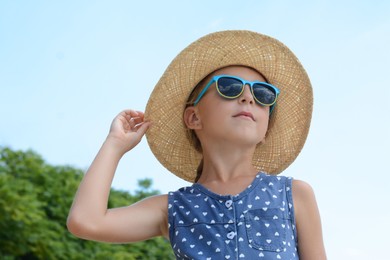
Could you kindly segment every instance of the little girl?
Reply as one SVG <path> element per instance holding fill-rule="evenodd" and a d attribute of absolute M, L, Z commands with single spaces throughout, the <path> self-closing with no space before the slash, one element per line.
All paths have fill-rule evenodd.
<path fill-rule="evenodd" d="M 114 243 L 126 243 L 139 241 L 162 235 L 169 240 L 177 259 L 304 259 L 315 260 L 326 259 L 322 236 L 320 217 L 313 191 L 307 183 L 277 175 L 292 163 L 304 145 L 310 124 L 312 109 L 312 90 L 307 74 L 293 53 L 279 41 L 264 35 L 248 31 L 224 31 L 207 35 L 192 43 L 173 60 L 152 92 L 145 112 L 126 110 L 120 113 L 113 121 L 107 138 L 81 183 L 70 212 L 67 225 L 71 233 L 81 238 Z M 150 197 L 127 207 L 106 209 L 111 184 L 117 166 L 122 156 L 137 145 L 145 133 L 152 151 L 160 162 L 174 174 L 195 184 L 167 194 Z"/>

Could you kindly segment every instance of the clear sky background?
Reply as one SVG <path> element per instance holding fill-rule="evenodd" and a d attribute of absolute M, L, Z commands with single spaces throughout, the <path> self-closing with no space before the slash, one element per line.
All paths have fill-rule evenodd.
<path fill-rule="evenodd" d="M 343 260 L 390 259 L 388 248 L 390 229 L 390 173 L 389 169 L 390 125 L 390 2 L 385 0 L 367 1 L 270 1 L 96 1 L 6 1 L 0 1 L 0 145 L 23 150 L 32 149 L 39 153 L 49 164 L 74 166 L 86 170 L 108 133 L 110 123 L 117 113 L 126 108 L 144 110 L 150 93 L 171 60 L 186 46 L 203 35 L 224 29 L 247 29 L 267 34 L 284 42 L 299 58 L 311 78 L 315 97 L 312 125 L 306 145 L 298 158 L 283 174 L 307 181 L 315 190 L 322 217 L 325 242 L 329 259 Z M 113 185 L 117 189 L 132 191 L 136 188 L 138 178 L 153 178 L 155 188 L 165 193 L 189 184 L 169 173 L 159 164 L 150 151 L 144 139 L 136 148 L 124 157 L 119 166 Z"/>

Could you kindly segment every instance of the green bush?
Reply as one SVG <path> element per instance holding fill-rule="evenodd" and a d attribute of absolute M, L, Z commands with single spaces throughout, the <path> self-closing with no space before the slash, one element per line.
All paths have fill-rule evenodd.
<path fill-rule="evenodd" d="M 142 242 L 130 244 L 108 244 L 78 239 L 68 232 L 66 226 L 66 220 L 72 201 L 83 175 L 82 170 L 67 166 L 55 166 L 49 165 L 36 153 L 32 151 L 15 151 L 6 147 L 0 148 L 0 259 L 8 260 L 19 259 L 103 259 L 116 259 L 120 260 L 137 259 L 174 259 L 169 243 L 164 238 L 157 238 Z M 123 191 L 111 190 L 109 201 L 109 207 L 116 207 L 128 205 L 148 196 L 158 194 L 158 190 L 151 190 L 152 180 L 147 179 L 139 181 L 139 188 L 133 194 Z"/>

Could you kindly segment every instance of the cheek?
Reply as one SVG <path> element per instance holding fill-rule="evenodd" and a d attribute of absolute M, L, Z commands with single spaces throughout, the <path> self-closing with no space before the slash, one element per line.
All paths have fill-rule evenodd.
<path fill-rule="evenodd" d="M 203 103 L 199 103 L 199 111 L 201 118 L 205 119 L 209 119 L 218 120 L 224 113 L 228 113 L 229 109 L 229 107 L 228 107 L 230 103 L 225 100 L 223 100 L 220 96 L 214 97 L 212 95 L 216 93 L 205 93 L 208 94 L 201 102 Z"/>
<path fill-rule="evenodd" d="M 259 141 L 262 141 L 265 137 L 266 134 L 268 130 L 269 122 L 269 110 L 267 109 L 263 109 L 265 110 L 261 112 L 265 112 L 266 113 L 262 113 L 260 117 L 258 131 L 259 129 L 259 136 L 261 140 Z"/>
<path fill-rule="evenodd" d="M 265 122 L 261 124 L 258 129 L 260 130 L 258 132 L 259 136 L 261 142 L 265 137 L 268 129 L 268 122 Z"/>

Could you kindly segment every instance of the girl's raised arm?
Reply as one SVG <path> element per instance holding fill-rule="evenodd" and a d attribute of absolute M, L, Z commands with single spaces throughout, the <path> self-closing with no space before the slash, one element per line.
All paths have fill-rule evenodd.
<path fill-rule="evenodd" d="M 116 243 L 133 242 L 147 239 L 154 236 L 167 235 L 167 196 L 163 195 L 151 197 L 127 207 L 111 209 L 107 208 L 108 199 L 112 181 L 118 164 L 123 155 L 137 145 L 146 131 L 150 127 L 150 122 L 144 122 L 144 113 L 137 111 L 129 110 L 125 110 L 118 115 L 113 121 L 108 136 L 90 167 L 84 177 L 80 185 L 69 213 L 67 224 L 69 231 L 75 235 L 85 239 Z"/>

